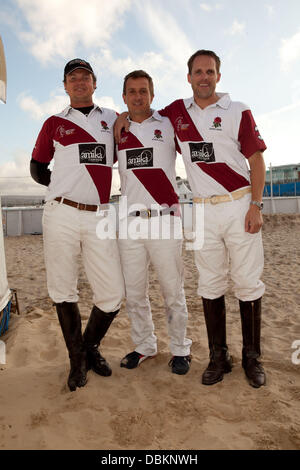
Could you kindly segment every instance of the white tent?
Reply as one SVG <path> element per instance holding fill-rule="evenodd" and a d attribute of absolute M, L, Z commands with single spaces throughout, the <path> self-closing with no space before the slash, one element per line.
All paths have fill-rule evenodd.
<path fill-rule="evenodd" d="M 7 277 L 5 256 L 3 234 L 2 217 L 1 202 L 0 198 L 0 334 L 4 332 L 7 328 L 8 324 L 9 313 L 10 307 L 10 302 L 12 294 L 8 286 Z M 0 98 L 5 104 L 6 100 L 6 67 L 4 51 L 3 44 L 0 36 Z"/>
<path fill-rule="evenodd" d="M 1 203 L 1 198 L 0 201 L 0 335 L 5 332 L 8 326 L 9 317 L 10 309 L 10 302 L 12 295 L 12 293 L 8 286 L 5 256 L 3 234 L 2 218 Z"/>
<path fill-rule="evenodd" d="M 6 267 L 5 255 L 4 248 L 3 232 L 2 219 L 2 213 L 1 211 L 0 228 L 0 311 L 1 311 L 5 308 L 9 301 L 11 297 L 11 292 L 8 286 Z M 1 199 L 0 201 L 0 211 L 1 209 Z"/>
<path fill-rule="evenodd" d="M 192 200 L 192 194 L 191 190 L 187 187 L 184 181 L 185 180 L 179 180 L 178 182 L 177 180 L 178 192 L 180 201 L 188 201 Z"/>
<path fill-rule="evenodd" d="M 6 64 L 5 60 L 4 49 L 1 37 L 0 35 L 0 100 L 2 100 L 5 104 L 6 102 L 6 84 L 7 80 L 6 69 Z"/>

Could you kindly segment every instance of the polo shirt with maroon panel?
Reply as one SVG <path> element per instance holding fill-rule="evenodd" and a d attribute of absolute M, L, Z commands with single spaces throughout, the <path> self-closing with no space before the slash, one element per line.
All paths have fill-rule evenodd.
<path fill-rule="evenodd" d="M 185 166 L 188 178 L 194 197 L 207 198 L 216 195 L 225 195 L 244 188 L 250 188 L 251 184 L 247 159 L 258 151 L 263 151 L 267 148 L 259 133 L 250 109 L 244 103 L 231 101 L 229 94 L 218 94 L 220 100 L 202 110 L 196 103 L 193 98 L 175 101 L 159 112 L 169 118 L 174 128 Z M 251 197 L 249 192 L 241 199 L 216 205 L 204 204 L 204 244 L 201 250 L 195 251 L 195 258 L 199 273 L 199 284 L 198 293 L 206 298 L 218 298 L 227 290 L 228 252 L 231 259 L 231 275 L 236 296 L 241 300 L 253 300 L 260 297 L 264 291 L 264 285 L 260 279 L 263 267 L 263 255 L 261 233 L 251 235 L 245 232 L 244 222 Z"/>
<path fill-rule="evenodd" d="M 128 237 L 119 237 L 119 244 L 126 291 L 126 305 L 132 327 L 132 338 L 137 352 L 146 356 L 151 356 L 157 353 L 157 339 L 155 335 L 148 293 L 148 271 L 150 260 L 157 273 L 165 302 L 171 353 L 175 356 L 189 356 L 191 341 L 186 336 L 186 328 L 188 316 L 183 286 L 182 231 L 175 171 L 176 147 L 174 130 L 168 119 L 160 116 L 157 112 L 153 112 L 152 116 L 140 123 L 131 121 L 130 132 L 123 132 L 117 148 L 118 167 L 120 172 L 122 198 L 126 198 L 126 211 L 120 214 L 120 233 L 124 224 L 139 225 L 140 236 L 130 236 L 131 232 L 128 229 Z M 151 237 L 152 231 L 148 228 L 155 223 L 165 227 L 169 226 L 168 234 L 171 225 L 180 229 L 180 237 L 171 237 L 164 239 L 160 236 Z M 150 208 L 154 216 L 147 219 L 140 215 L 147 213 Z"/>
<path fill-rule="evenodd" d="M 54 160 L 54 164 L 50 183 L 47 190 L 43 219 L 43 229 L 45 260 L 49 294 L 55 303 L 78 301 L 78 257 L 81 252 L 86 273 L 92 288 L 94 304 L 104 312 L 112 312 L 118 310 L 124 297 L 124 282 L 121 270 L 119 252 L 116 239 L 100 239 L 97 235 L 97 226 L 104 214 L 98 211 L 80 210 L 65 203 L 69 201 L 83 205 L 100 207 L 109 203 L 114 155 L 113 125 L 117 115 L 115 111 L 95 106 L 87 116 L 81 112 L 68 106 L 64 111 L 47 119 L 39 134 L 32 155 L 33 160 L 43 163 L 48 163 Z"/>
<path fill-rule="evenodd" d="M 115 111 L 95 106 L 88 116 L 68 106 L 64 111 L 47 119 L 40 132 L 32 155 L 33 159 L 43 163 L 49 163 L 54 157 L 54 165 L 46 196 L 46 202 L 61 196 L 76 202 L 98 205 L 108 203 L 111 189 L 112 169 L 114 157 L 113 125 L 117 116 Z"/>

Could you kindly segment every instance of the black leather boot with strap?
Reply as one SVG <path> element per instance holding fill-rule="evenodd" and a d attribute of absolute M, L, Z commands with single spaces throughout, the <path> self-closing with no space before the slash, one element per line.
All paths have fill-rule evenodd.
<path fill-rule="evenodd" d="M 102 376 L 110 376 L 112 372 L 111 368 L 106 360 L 100 353 L 98 349 L 100 342 L 103 338 L 108 330 L 113 320 L 119 311 L 111 312 L 107 313 L 100 310 L 97 306 L 93 306 L 85 331 L 83 335 L 84 341 L 84 345 L 87 355 L 87 370 L 92 369 L 96 373 Z"/>
<path fill-rule="evenodd" d="M 71 368 L 68 380 L 68 384 L 70 391 L 75 391 L 77 387 L 82 387 L 87 383 L 86 368 L 86 353 L 83 346 L 83 340 L 81 328 L 81 317 L 77 303 L 65 302 L 55 304 L 58 317 L 64 338 L 69 354 Z"/>
<path fill-rule="evenodd" d="M 202 298 L 205 319 L 207 331 L 210 356 L 210 361 L 207 368 L 202 375 L 202 384 L 207 385 L 212 385 L 222 380 L 223 380 L 224 373 L 229 373 L 232 369 L 232 359 L 228 352 L 228 348 L 226 342 L 226 317 L 225 300 L 224 295 L 216 299 L 208 299 Z"/>
<path fill-rule="evenodd" d="M 241 318 L 243 342 L 242 357 L 242 365 L 245 371 L 245 373 L 251 386 L 258 388 L 266 384 L 266 376 L 263 368 L 261 364 L 258 360 L 261 354 L 260 342 L 261 328 L 261 298 L 253 301 L 239 301 Z"/>

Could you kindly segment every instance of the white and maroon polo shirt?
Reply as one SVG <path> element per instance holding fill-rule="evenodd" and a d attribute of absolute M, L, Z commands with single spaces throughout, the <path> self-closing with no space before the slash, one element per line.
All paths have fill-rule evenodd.
<path fill-rule="evenodd" d="M 195 103 L 194 98 L 177 100 L 159 112 L 162 116 L 168 116 L 174 128 L 184 161 L 189 182 L 194 196 L 207 197 L 225 194 L 250 185 L 250 175 L 246 159 L 253 155 L 257 151 L 264 151 L 266 146 L 260 135 L 250 110 L 244 103 L 231 101 L 229 94 L 217 94 L 220 98 L 218 102 L 202 109 Z"/>
<path fill-rule="evenodd" d="M 39 162 L 48 163 L 54 158 L 54 165 L 49 186 L 45 199 L 48 201 L 60 196 L 78 202 L 86 204 L 108 204 L 111 189 L 112 169 L 114 161 L 114 148 L 113 125 L 117 116 L 116 111 L 96 106 L 87 116 L 69 106 L 59 114 L 52 116 L 46 120 L 40 132 L 31 157 Z"/>
<path fill-rule="evenodd" d="M 172 206 L 178 203 L 178 199 L 175 168 L 176 154 L 175 134 L 169 119 L 162 117 L 155 111 L 152 116 L 141 123 L 130 121 L 130 132 L 123 132 L 121 136 L 121 140 L 117 147 L 118 166 L 120 175 L 122 196 L 127 196 L 127 203 L 128 207 L 133 205 L 140 204 L 146 208 L 150 208 L 155 205 L 166 206 Z"/>

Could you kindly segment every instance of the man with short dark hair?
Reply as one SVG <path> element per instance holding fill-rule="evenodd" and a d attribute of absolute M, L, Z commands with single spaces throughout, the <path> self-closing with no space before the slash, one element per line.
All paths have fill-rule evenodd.
<path fill-rule="evenodd" d="M 48 186 L 43 221 L 44 251 L 49 295 L 55 303 L 59 320 L 70 357 L 71 367 L 68 384 L 71 391 L 86 384 L 86 374 L 88 369 L 93 369 L 98 375 L 111 376 L 111 368 L 97 348 L 119 310 L 124 294 L 124 284 L 116 239 L 99 239 L 96 234 L 97 225 L 108 213 L 106 209 L 109 201 L 114 153 L 113 125 L 117 115 L 114 111 L 94 105 L 92 97 L 96 87 L 96 78 L 90 64 L 84 60 L 77 58 L 67 63 L 64 70 L 64 87 L 70 98 L 70 105 L 60 113 L 47 119 L 40 132 L 34 148 L 30 167 L 33 179 L 39 183 Z M 84 334 L 81 330 L 81 318 L 78 306 L 78 260 L 80 253 L 93 293 L 93 307 Z M 54 165 L 52 173 L 47 167 L 54 158 Z"/>
<path fill-rule="evenodd" d="M 228 94 L 216 93 L 216 86 L 220 79 L 220 59 L 213 51 L 199 50 L 188 61 L 188 80 L 193 90 L 193 98 L 186 100 L 177 100 L 160 113 L 169 117 L 174 127 L 185 163 L 187 174 L 194 196 L 194 203 L 204 204 L 204 246 L 194 254 L 199 274 L 198 294 L 202 296 L 210 353 L 210 362 L 202 377 L 202 384 L 211 385 L 223 379 L 223 374 L 231 371 L 232 361 L 228 351 L 226 340 L 225 293 L 227 289 L 229 273 L 232 281 L 234 293 L 239 300 L 242 325 L 243 346 L 242 363 L 250 385 L 257 388 L 265 384 L 265 373 L 258 359 L 260 355 L 261 300 L 265 288 L 260 278 L 263 268 L 263 250 L 261 234 L 262 218 L 261 212 L 265 173 L 265 167 L 262 154 L 266 147 L 259 133 L 250 110 L 247 106 L 239 102 L 232 102 Z"/>
<path fill-rule="evenodd" d="M 191 340 L 185 337 L 188 315 L 183 284 L 182 237 L 182 229 L 176 181 L 175 166 L 176 152 L 174 131 L 168 119 L 150 109 L 154 94 L 152 79 L 145 71 L 137 70 L 127 75 L 124 80 L 123 99 L 129 110 L 130 132 L 124 132 L 117 147 L 118 165 L 120 174 L 122 198 L 126 200 L 126 210 L 122 212 L 122 203 L 120 203 L 119 242 L 121 259 L 126 291 L 126 305 L 131 324 L 132 339 L 135 345 L 135 350 L 124 357 L 121 362 L 121 366 L 132 370 L 147 358 L 155 356 L 157 352 L 157 338 L 155 334 L 148 294 L 148 270 L 150 261 L 157 273 L 165 305 L 172 358 L 169 362 L 172 372 L 181 375 L 186 374 L 190 367 L 190 350 Z"/>

